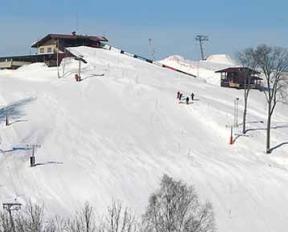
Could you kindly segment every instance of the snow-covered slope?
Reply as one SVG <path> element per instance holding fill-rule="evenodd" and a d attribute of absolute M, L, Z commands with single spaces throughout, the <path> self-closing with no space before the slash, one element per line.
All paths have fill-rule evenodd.
<path fill-rule="evenodd" d="M 21 202 L 27 199 L 44 203 L 50 213 L 69 214 L 86 201 L 90 201 L 99 213 L 103 212 L 113 199 L 119 199 L 139 214 L 143 213 L 149 196 L 158 186 L 161 176 L 165 173 L 195 186 L 202 200 L 210 200 L 215 209 L 218 230 L 222 232 L 286 232 L 288 224 L 288 152 L 287 145 L 280 146 L 269 156 L 264 153 L 265 135 L 265 125 L 260 121 L 265 121 L 265 100 L 263 94 L 257 91 L 251 91 L 248 116 L 248 135 L 239 137 L 234 145 L 228 145 L 230 129 L 225 126 L 233 123 L 233 102 L 236 97 L 242 98 L 242 91 L 207 84 L 200 79 L 194 79 L 111 51 L 81 47 L 70 49 L 74 53 L 83 55 L 89 64 L 83 65 L 82 82 L 76 82 L 73 77 L 77 70 L 78 64 L 69 58 L 65 62 L 65 70 L 60 69 L 60 73 L 63 77 L 58 80 L 56 68 L 48 68 L 40 64 L 27 66 L 15 71 L 0 71 L 0 102 L 2 106 L 8 105 L 11 125 L 6 128 L 4 124 L 4 111 L 0 109 L 2 143 L 0 147 L 5 152 L 0 154 L 0 202 L 10 201 L 16 199 Z M 273 121 L 272 147 L 288 141 L 288 106 L 279 105 Z M 36 153 L 37 167 L 29 168 L 29 150 L 25 150 L 25 144 L 41 144 Z M 187 95 L 194 91 L 196 100 L 190 105 L 180 104 L 175 100 L 178 89 Z M 217 68 L 222 68 L 220 63 Z"/>
<path fill-rule="evenodd" d="M 230 56 L 223 54 L 219 54 L 221 55 L 213 55 L 209 56 L 206 60 L 197 61 L 187 60 L 182 57 L 177 55 L 171 56 L 168 57 L 158 62 L 175 68 L 194 75 L 211 84 L 213 84 L 219 86 L 220 84 L 220 74 L 215 74 L 215 71 L 236 65 L 236 63 Z"/>

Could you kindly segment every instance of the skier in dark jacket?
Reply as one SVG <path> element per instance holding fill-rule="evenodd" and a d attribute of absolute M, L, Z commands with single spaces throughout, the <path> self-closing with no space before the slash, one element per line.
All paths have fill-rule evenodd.
<path fill-rule="evenodd" d="M 188 103 L 189 105 L 189 97 L 187 96 L 185 100 L 187 105 Z"/>
<path fill-rule="evenodd" d="M 193 102 L 194 98 L 194 93 L 192 93 L 191 95 L 191 99 Z"/>
<path fill-rule="evenodd" d="M 179 95 L 179 100 L 183 100 L 182 99 L 183 94 L 181 92 Z"/>
<path fill-rule="evenodd" d="M 179 99 L 180 93 L 178 90 L 177 95 L 177 99 Z"/>

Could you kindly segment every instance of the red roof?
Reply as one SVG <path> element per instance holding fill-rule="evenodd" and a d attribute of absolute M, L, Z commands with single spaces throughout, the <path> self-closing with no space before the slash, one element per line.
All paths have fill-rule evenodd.
<path fill-rule="evenodd" d="M 44 37 L 40 40 L 34 43 L 31 47 L 36 48 L 40 46 L 47 41 L 51 39 L 55 39 L 72 40 L 79 40 L 83 39 L 84 40 L 88 40 L 96 42 L 108 42 L 107 38 L 106 38 L 103 36 L 95 36 L 81 35 L 77 35 L 57 34 L 48 34 L 48 35 Z"/>

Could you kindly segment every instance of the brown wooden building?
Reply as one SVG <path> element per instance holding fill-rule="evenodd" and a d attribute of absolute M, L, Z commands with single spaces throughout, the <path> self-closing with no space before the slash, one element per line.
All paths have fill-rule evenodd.
<path fill-rule="evenodd" d="M 261 83 L 262 79 L 257 75 L 261 74 L 255 70 L 245 67 L 230 67 L 228 68 L 216 71 L 216 73 L 220 73 L 221 75 L 221 86 L 223 87 L 240 88 L 238 89 L 245 88 L 245 85 L 250 85 L 250 88 L 254 88 L 257 89 L 261 88 Z"/>
<path fill-rule="evenodd" d="M 21 66 L 37 62 L 42 62 L 46 63 L 50 67 L 55 66 L 60 64 L 63 58 L 68 57 L 73 57 L 73 55 L 65 48 L 69 47 L 86 46 L 99 48 L 103 47 L 105 42 L 109 42 L 106 38 L 102 36 L 98 36 L 78 35 L 74 31 L 71 35 L 65 34 L 49 34 L 33 44 L 32 47 L 37 49 L 37 54 L 33 55 L 18 56 L 0 57 L 0 69 L 15 69 Z"/>
<path fill-rule="evenodd" d="M 44 37 L 32 45 L 32 48 L 36 48 L 38 54 L 51 54 L 59 52 L 60 53 L 65 51 L 65 48 L 70 47 L 84 46 L 100 48 L 104 45 L 104 42 L 108 42 L 108 41 L 105 37 L 101 36 L 99 36 L 77 35 L 74 31 L 71 35 L 63 34 L 49 34 Z"/>

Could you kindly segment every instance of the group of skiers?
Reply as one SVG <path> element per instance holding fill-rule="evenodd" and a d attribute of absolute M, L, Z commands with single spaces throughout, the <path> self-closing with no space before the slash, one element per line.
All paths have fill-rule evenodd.
<path fill-rule="evenodd" d="M 188 105 L 189 103 L 189 99 L 190 101 L 189 96 L 187 96 L 183 98 L 183 92 L 182 94 L 179 90 L 177 93 L 177 99 L 179 100 L 179 104 L 182 100 L 183 99 L 184 99 L 186 104 Z M 194 93 L 192 92 L 190 96 L 191 96 L 191 101 L 195 100 L 194 99 Z"/>

